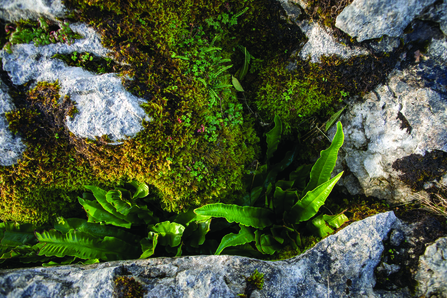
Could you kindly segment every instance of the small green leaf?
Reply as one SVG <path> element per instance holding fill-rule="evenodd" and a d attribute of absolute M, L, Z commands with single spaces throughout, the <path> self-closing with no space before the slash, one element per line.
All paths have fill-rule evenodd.
<path fill-rule="evenodd" d="M 240 92 L 244 92 L 244 90 L 240 83 L 236 77 L 232 76 L 232 83 L 235 89 Z"/>

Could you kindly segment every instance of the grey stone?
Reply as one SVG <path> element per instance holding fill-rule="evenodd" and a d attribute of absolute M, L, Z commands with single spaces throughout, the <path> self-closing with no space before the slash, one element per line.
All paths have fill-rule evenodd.
<path fill-rule="evenodd" d="M 419 14 L 418 19 L 431 21 L 436 22 L 440 24 L 440 28 L 446 36 L 447 34 L 447 1 L 444 0 L 443 2 L 439 2 L 434 5 L 430 7 L 420 15 Z"/>
<path fill-rule="evenodd" d="M 399 271 L 400 270 L 400 266 L 395 264 L 391 264 L 391 265 L 386 263 L 382 263 L 377 267 L 377 271 L 382 272 L 386 272 L 384 273 L 388 276 Z"/>
<path fill-rule="evenodd" d="M 444 237 L 437 240 L 426 248 L 424 255 L 420 257 L 418 270 L 415 276 L 415 280 L 418 282 L 417 295 L 420 297 L 432 297 L 432 295 L 437 295 L 437 297 L 447 297 L 447 238 Z"/>
<path fill-rule="evenodd" d="M 14 84 L 21 85 L 32 80 L 54 82 L 58 80 L 61 87 L 61 99 L 67 94 L 71 100 L 76 102 L 76 108 L 80 112 L 67 120 L 67 125 L 70 131 L 79 137 L 94 139 L 101 136 L 106 135 L 118 145 L 120 140 L 135 136 L 142 128 L 142 120 L 151 121 L 140 106 L 145 100 L 138 98 L 125 90 L 119 77 L 114 73 L 98 75 L 85 70 L 79 67 L 70 67 L 60 60 L 51 58 L 55 54 L 69 54 L 75 51 L 80 52 L 88 52 L 101 57 L 105 57 L 109 51 L 102 46 L 99 35 L 92 29 L 83 24 L 72 24 L 71 29 L 86 37 L 75 41 L 72 45 L 59 43 L 36 47 L 33 43 L 12 45 L 12 55 L 2 51 L 0 55 L 3 59 L 3 68 L 9 75 Z"/>
<path fill-rule="evenodd" d="M 405 240 L 405 236 L 403 232 L 398 230 L 392 230 L 391 234 L 390 235 L 390 244 L 397 247 L 398 246 Z"/>
<path fill-rule="evenodd" d="M 447 64 L 447 38 L 443 38 L 445 39 L 436 39 L 431 42 L 428 47 L 427 52 L 427 56 L 437 59 L 446 64 Z"/>
<path fill-rule="evenodd" d="M 235 297 L 245 291 L 246 280 L 256 269 L 263 274 L 265 282 L 262 290 L 257 290 L 252 297 L 344 297 L 348 290 L 351 297 L 403 297 L 399 292 L 392 296 L 386 291 L 375 292 L 374 268 L 378 265 L 384 248 L 382 242 L 398 221 L 392 212 L 387 212 L 353 223 L 339 232 L 324 239 L 313 248 L 301 255 L 284 261 L 271 262 L 235 256 L 193 256 L 177 258 L 161 258 L 112 262 L 83 266 L 76 265 L 51 268 L 38 268 L 7 270 L 0 271 L 0 296 L 9 297 L 113 297 L 113 282 L 116 277 L 124 274 L 124 268 L 147 290 L 145 297 Z"/>
<path fill-rule="evenodd" d="M 14 109 L 14 105 L 11 98 L 8 93 L 8 88 L 0 79 L 0 166 L 9 166 L 16 163 L 21 156 L 26 147 L 23 143 L 20 137 L 12 134 L 8 128 L 8 122 L 4 114 Z"/>
<path fill-rule="evenodd" d="M 278 0 L 286 13 L 288 19 L 292 21 L 295 21 L 302 13 L 301 9 L 299 8 L 298 4 L 292 1 L 286 0 Z"/>
<path fill-rule="evenodd" d="M 395 161 L 412 154 L 424 155 L 434 150 L 439 150 L 447 152 L 447 132 L 445 125 L 447 118 L 447 102 L 446 93 L 447 81 L 445 64 L 433 57 L 429 51 L 419 64 L 414 64 L 403 70 L 396 69 L 389 75 L 387 85 L 381 85 L 365 96 L 361 102 L 350 99 L 349 110 L 339 117 L 344 126 L 345 141 L 337 162 L 336 172 L 340 172 L 345 164 L 352 174 L 342 177 L 341 182 L 351 194 L 361 193 L 366 195 L 388 200 L 389 203 L 406 203 L 415 199 L 417 195 L 428 196 L 425 192 L 416 193 L 399 179 L 402 174 L 391 167 Z M 332 137 L 335 133 L 334 126 L 329 132 Z"/>
<path fill-rule="evenodd" d="M 400 47 L 401 42 L 400 38 L 384 36 L 380 39 L 382 40 L 375 41 L 377 40 L 369 40 L 368 44 L 372 51 L 376 54 L 386 52 L 384 53 L 389 53 L 393 52 Z"/>
<path fill-rule="evenodd" d="M 352 4 L 348 5 L 336 18 L 336 27 L 340 29 L 352 37 L 356 37 L 359 42 L 370 39 L 378 38 L 385 35 L 392 37 L 397 37 L 401 36 L 406 26 L 419 14 L 427 7 L 433 4 L 437 0 L 354 0 Z"/>
<path fill-rule="evenodd" d="M 56 18 L 60 18 L 64 17 L 67 11 L 61 0 L 0 0 L 0 18 L 8 21 L 13 22 L 17 21 L 21 19 L 29 20 L 37 20 L 39 17 L 43 16 L 49 19 L 56 20 Z"/>
<path fill-rule="evenodd" d="M 315 63 L 320 62 L 320 57 L 324 55 L 328 56 L 335 55 L 342 59 L 348 59 L 355 56 L 368 55 L 369 52 L 359 47 L 350 48 L 337 42 L 336 40 L 330 32 L 331 29 L 322 27 L 317 23 L 311 23 L 305 20 L 296 23 L 306 35 L 308 40 L 298 55 L 303 60 L 310 58 L 311 62 Z"/>

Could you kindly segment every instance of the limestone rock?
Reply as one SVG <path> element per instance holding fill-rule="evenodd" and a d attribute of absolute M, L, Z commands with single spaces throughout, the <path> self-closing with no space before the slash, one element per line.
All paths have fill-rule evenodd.
<path fill-rule="evenodd" d="M 59 18 L 63 18 L 66 13 L 66 9 L 61 0 L 0 0 L 0 18 L 8 21 L 13 22 L 17 21 L 21 19 L 29 20 L 36 20 L 42 16 L 54 20 L 59 17 Z"/>
<path fill-rule="evenodd" d="M 447 2 L 445 1 L 443 2 L 439 2 L 432 6 L 426 11 L 423 12 L 418 18 L 422 20 L 426 20 L 436 22 L 440 24 L 440 28 L 446 36 L 447 34 Z"/>
<path fill-rule="evenodd" d="M 447 253 L 447 237 L 437 239 L 437 241 L 426 248 L 425 253 L 420 259 L 418 271 L 415 278 L 418 283 L 418 296 L 432 297 L 432 295 L 437 295 L 437 297 L 447 297 L 447 259 L 446 261 Z"/>
<path fill-rule="evenodd" d="M 113 281 L 116 277 L 129 274 L 142 284 L 146 292 L 145 297 L 234 297 L 245 292 L 247 284 L 246 280 L 256 269 L 263 274 L 265 282 L 262 290 L 257 290 L 252 297 L 342 297 L 348 293 L 353 297 L 405 297 L 401 291 L 392 296 L 385 291 L 375 292 L 374 268 L 378 265 L 383 249 L 382 242 L 398 221 L 392 212 L 386 212 L 354 223 L 334 235 L 329 236 L 304 254 L 285 261 L 270 262 L 235 256 L 193 256 L 177 258 L 161 258 L 142 260 L 111 262 L 85 266 L 74 265 L 51 268 L 38 268 L 7 270 L 0 271 L 0 295 L 7 297 L 112 297 L 114 289 Z"/>
<path fill-rule="evenodd" d="M 68 95 L 72 101 L 75 101 L 79 113 L 74 115 L 74 118 L 67 119 L 67 126 L 76 136 L 93 139 L 105 135 L 115 142 L 126 138 L 135 136 L 143 128 L 141 124 L 143 120 L 151 121 L 139 105 L 145 101 L 133 95 L 124 89 L 120 79 L 115 73 L 99 75 L 86 71 L 79 67 L 70 67 L 60 60 L 51 58 L 55 54 L 70 54 L 74 52 L 88 52 L 97 56 L 104 57 L 110 51 L 102 47 L 99 35 L 92 29 L 83 24 L 73 24 L 71 28 L 86 38 L 76 40 L 72 45 L 59 43 L 36 47 L 33 43 L 12 45 L 13 54 L 9 54 L 4 51 L 0 52 L 3 59 L 3 68 L 9 75 L 14 84 L 21 85 L 32 80 L 54 82 L 58 80 L 61 87 L 60 93 L 62 97 Z"/>
<path fill-rule="evenodd" d="M 359 47 L 350 48 L 337 42 L 335 38 L 330 33 L 331 29 L 322 27 L 317 23 L 310 23 L 307 21 L 297 22 L 297 23 L 308 38 L 307 42 L 301 50 L 298 56 L 303 60 L 310 58 L 311 62 L 315 63 L 320 62 L 320 57 L 324 55 L 328 56 L 335 55 L 342 59 L 348 59 L 354 56 L 367 55 L 369 54 L 369 52 Z"/>
<path fill-rule="evenodd" d="M 338 16 L 336 20 L 336 27 L 348 34 L 352 37 L 356 37 L 359 42 L 370 39 L 379 38 L 385 35 L 392 37 L 399 37 L 407 25 L 419 14 L 426 8 L 433 4 L 437 0 L 354 0 L 352 4 L 348 5 Z"/>
<path fill-rule="evenodd" d="M 351 194 L 361 193 L 387 200 L 391 203 L 403 203 L 411 201 L 415 198 L 414 186 L 409 185 L 401 176 L 405 174 L 400 170 L 398 165 L 401 161 L 410 157 L 423 156 L 436 150 L 447 153 L 447 132 L 445 125 L 447 118 L 447 99 L 446 95 L 447 87 L 446 69 L 442 61 L 443 57 L 440 48 L 445 45 L 445 41 L 434 41 L 429 47 L 436 50 L 428 51 L 418 64 L 411 65 L 401 70 L 396 69 L 389 75 L 387 84 L 379 86 L 363 98 L 362 103 L 352 100 L 349 110 L 342 115 L 340 119 L 344 126 L 346 137 L 339 158 L 337 167 L 339 172 L 346 166 L 352 173 L 342 178 L 341 183 L 345 185 Z M 330 134 L 335 135 L 335 129 L 331 128 Z M 423 166 L 421 164 L 413 164 L 409 167 Z M 420 195 L 426 195 L 422 191 Z"/>
<path fill-rule="evenodd" d="M 10 97 L 7 92 L 8 88 L 0 79 L 0 166 L 9 166 L 17 162 L 21 155 L 25 149 L 25 146 L 22 141 L 20 137 L 12 134 L 8 128 L 8 123 L 5 117 L 5 113 L 10 111 L 14 109 L 14 105 Z"/>

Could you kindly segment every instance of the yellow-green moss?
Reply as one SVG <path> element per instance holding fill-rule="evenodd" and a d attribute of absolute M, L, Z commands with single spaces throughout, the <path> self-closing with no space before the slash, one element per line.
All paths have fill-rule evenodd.
<path fill-rule="evenodd" d="M 115 279 L 115 296 L 121 298 L 136 298 L 143 297 L 146 291 L 145 291 L 140 283 L 133 278 L 135 277 L 120 276 Z"/>
<path fill-rule="evenodd" d="M 80 20 L 93 24 L 103 34 L 103 44 L 112 49 L 115 60 L 130 63 L 129 67 L 122 70 L 123 82 L 129 91 L 149 101 L 142 106 L 154 121 L 143 123 L 144 129 L 133 139 L 127 140 L 120 146 L 107 146 L 105 137 L 93 141 L 78 139 L 65 128 L 61 117 L 73 115 L 75 108 L 56 104 L 58 87 L 50 84 L 41 83 L 29 93 L 27 99 L 19 99 L 18 110 L 10 113 L 8 119 L 12 130 L 22 135 L 28 147 L 18 164 L 0 169 L 2 207 L 1 219 L 31 222 L 47 222 L 73 208 L 84 184 L 93 184 L 105 187 L 135 179 L 156 187 L 161 195 L 164 207 L 172 211 L 180 211 L 190 207 L 220 200 L 231 200 L 231 194 L 243 188 L 241 179 L 245 164 L 251 163 L 255 156 L 258 141 L 250 120 L 244 120 L 234 92 L 223 91 L 220 95 L 222 102 L 214 106 L 209 105 L 209 91 L 199 82 L 190 76 L 185 75 L 185 65 L 181 60 L 171 58 L 171 52 L 179 39 L 180 29 L 188 28 L 192 22 L 199 22 L 208 17 L 228 10 L 233 14 L 248 1 L 232 2 L 229 10 L 224 0 L 210 3 L 206 1 L 166 2 L 135 1 L 131 3 L 100 1 L 85 3 L 81 1 L 77 5 Z M 131 81 L 123 78 L 129 76 L 135 78 Z M 212 131 L 213 139 L 207 138 Z M 187 124 L 183 117 L 190 119 Z M 104 9 L 98 14 L 98 8 Z"/>

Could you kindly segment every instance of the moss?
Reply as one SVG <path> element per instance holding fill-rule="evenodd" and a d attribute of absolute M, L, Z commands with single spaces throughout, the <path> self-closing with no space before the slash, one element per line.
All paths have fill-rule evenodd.
<path fill-rule="evenodd" d="M 139 282 L 134 279 L 134 277 L 121 276 L 115 279 L 115 291 L 114 296 L 121 298 L 136 298 L 143 297 L 146 290 L 144 290 L 142 286 Z"/>
<path fill-rule="evenodd" d="M 179 211 L 187 208 L 219 200 L 230 201 L 232 192 L 242 189 L 241 178 L 245 164 L 252 162 L 256 154 L 258 141 L 250 119 L 244 119 L 235 92 L 221 91 L 221 103 L 210 106 L 209 90 L 201 83 L 184 72 L 190 66 L 179 59 L 172 59 L 171 54 L 186 28 L 191 28 L 192 24 L 200 24 L 206 18 L 228 12 L 231 16 L 253 1 L 232 2 L 218 1 L 211 3 L 200 1 L 153 3 L 135 1 L 131 3 L 100 1 L 93 2 L 67 1 L 67 5 L 77 9 L 74 16 L 80 20 L 94 25 L 103 37 L 103 44 L 114 51 L 112 55 L 116 61 L 128 63 L 129 67 L 121 69 L 124 84 L 130 92 L 149 101 L 142 106 L 154 120 L 143 123 L 144 129 L 133 140 L 125 140 L 122 146 L 108 146 L 105 137 L 94 140 L 84 140 L 77 138 L 64 127 L 62 118 L 75 115 L 75 108 L 68 108 L 63 103 L 56 105 L 57 87 L 39 85 L 40 90 L 34 90 L 25 98 L 19 95 L 15 103 L 18 110 L 9 114 L 10 127 L 22 135 L 29 147 L 17 165 L 1 168 L 2 219 L 35 222 L 50 221 L 52 217 L 63 214 L 62 209 L 71 209 L 84 184 L 93 184 L 105 187 L 135 179 L 156 187 L 162 196 L 164 207 L 169 210 Z M 223 55 L 229 57 L 232 53 L 224 51 Z M 212 36 L 213 32 L 209 27 L 207 32 Z M 190 122 L 183 121 L 185 116 Z"/>
<path fill-rule="evenodd" d="M 264 283 L 264 274 L 257 271 L 259 270 L 255 269 L 251 276 L 246 278 L 246 282 L 247 284 L 245 290 L 243 294 L 239 294 L 238 296 L 243 297 L 250 297 L 250 296 L 254 290 L 262 290 Z"/>
<path fill-rule="evenodd" d="M 290 72 L 285 69 L 289 62 L 272 59 L 261 71 L 258 78 L 254 83 L 254 92 L 249 92 L 248 97 L 258 108 L 262 120 L 267 123 L 272 122 L 275 115 L 279 115 L 283 120 L 285 127 L 285 134 L 291 135 L 309 128 L 309 119 L 316 118 L 320 124 L 325 121 L 335 112 L 338 105 L 347 95 L 352 96 L 358 95 L 363 96 L 377 85 L 384 82 L 388 73 L 393 69 L 397 52 L 389 56 L 375 57 L 359 56 L 344 60 L 340 59 L 335 56 L 321 56 L 321 63 L 312 63 L 308 61 L 295 61 L 296 70 Z"/>
<path fill-rule="evenodd" d="M 106 73 L 119 72 L 123 67 L 117 64 L 110 58 L 106 58 L 98 57 L 93 54 L 86 52 L 79 53 L 75 52 L 71 54 L 55 54 L 52 58 L 60 59 L 70 66 L 77 67 L 81 67 L 89 71 L 102 74 L 102 73 Z"/>
<path fill-rule="evenodd" d="M 338 15 L 342 12 L 345 7 L 351 4 L 354 0 L 308 0 L 307 3 L 306 13 L 314 20 L 320 22 L 326 26 L 339 31 L 335 26 L 336 19 Z"/>

